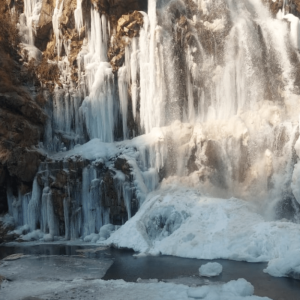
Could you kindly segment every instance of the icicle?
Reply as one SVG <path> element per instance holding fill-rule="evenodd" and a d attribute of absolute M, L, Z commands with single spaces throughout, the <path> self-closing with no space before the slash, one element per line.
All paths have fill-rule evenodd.
<path fill-rule="evenodd" d="M 121 110 L 122 117 L 123 131 L 123 139 L 127 139 L 128 137 L 127 119 L 128 109 L 128 81 L 127 74 L 128 72 L 126 66 L 119 68 L 118 75 L 118 80 L 119 94 Z"/>
<path fill-rule="evenodd" d="M 136 121 L 137 106 L 138 96 L 137 78 L 138 72 L 138 40 L 135 36 L 132 41 L 132 51 L 130 59 L 131 80 L 132 82 L 131 86 L 132 100 L 132 106 L 133 116 Z"/>
<path fill-rule="evenodd" d="M 53 30 L 55 35 L 56 41 L 56 46 L 58 59 L 60 57 L 62 45 L 62 40 L 61 42 L 60 35 L 59 20 L 62 14 L 64 4 L 64 0 L 58 1 L 60 0 L 57 0 L 56 3 L 52 18 Z"/>
<path fill-rule="evenodd" d="M 32 231 L 37 229 L 37 224 L 39 220 L 40 206 L 40 202 L 42 193 L 41 192 L 41 188 L 38 183 L 37 180 L 36 176 L 33 183 L 33 185 L 32 196 L 28 206 L 28 224 L 30 228 Z"/>
<path fill-rule="evenodd" d="M 81 31 L 79 30 L 83 27 L 83 23 L 82 6 L 82 0 L 77 0 L 77 6 L 74 12 L 75 22 L 76 28 L 79 33 Z"/>
<path fill-rule="evenodd" d="M 29 33 L 28 40 L 28 44 L 30 45 L 34 45 L 34 36 L 33 32 L 35 29 L 36 23 L 38 22 L 39 18 L 40 11 L 42 6 L 42 4 L 41 0 L 24 0 L 24 13 L 26 17 L 26 24 L 28 28 L 28 35 Z"/>
<path fill-rule="evenodd" d="M 111 67 L 109 63 L 107 63 L 107 20 L 104 14 L 100 17 L 100 13 L 93 8 L 91 10 L 91 30 L 89 34 L 88 54 L 84 55 L 84 62 L 86 74 L 86 81 L 87 89 L 90 93 L 88 97 L 86 97 L 81 107 L 81 111 L 82 111 L 90 138 L 99 138 L 105 142 L 112 142 L 114 139 L 115 113 L 116 109 L 114 106 L 114 79 Z"/>

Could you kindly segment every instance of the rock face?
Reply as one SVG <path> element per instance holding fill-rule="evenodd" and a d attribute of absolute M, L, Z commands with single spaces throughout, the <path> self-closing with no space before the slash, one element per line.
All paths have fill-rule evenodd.
<path fill-rule="evenodd" d="M 16 50 L 16 45 L 14 41 L 16 38 L 14 30 L 16 24 L 10 15 L 8 10 L 3 10 L 2 15 L 0 27 L 8 30 L 0 35 L 7 38 L 6 43 L 0 42 L 0 143 L 0 213 L 7 211 L 6 186 L 9 181 L 14 181 L 15 184 L 20 187 L 24 184 L 30 186 L 37 171 L 42 158 L 41 154 L 32 147 L 37 145 L 43 136 L 43 127 L 46 120 L 46 115 L 43 110 L 37 103 L 37 96 L 32 96 L 28 88 L 28 84 L 31 84 L 26 71 L 19 62 L 20 57 Z M 1 1 L 1 8 L 5 7 Z"/>
<path fill-rule="evenodd" d="M 138 36 L 140 28 L 143 26 L 143 17 L 141 13 L 135 10 L 134 12 L 127 14 L 122 15 L 117 22 L 117 27 L 116 34 L 112 42 L 108 51 L 108 58 L 112 67 L 115 73 L 119 68 L 119 67 L 123 65 L 125 60 L 125 48 L 130 42 L 132 38 Z M 124 41 L 124 37 L 129 37 L 130 39 Z"/>
<path fill-rule="evenodd" d="M 0 162 L 3 174 L 7 171 L 10 176 L 15 177 L 24 182 L 32 182 L 37 170 L 42 157 L 42 154 L 30 147 L 36 146 L 43 136 L 43 126 L 46 120 L 46 116 L 44 112 L 32 98 L 26 89 L 15 88 L 11 87 L 11 91 L 0 93 Z M 8 86 L 2 86 L 5 90 Z M 3 178 L 2 182 L 6 180 Z"/>
<path fill-rule="evenodd" d="M 55 6 L 55 1 L 47 0 L 49 1 L 43 1 L 42 4 L 41 13 L 37 27 L 36 33 L 35 42 L 36 47 L 43 51 L 46 49 L 48 41 L 51 35 L 52 27 L 52 19 L 53 13 Z"/>
<path fill-rule="evenodd" d="M 271 11 L 274 17 L 278 12 L 280 10 L 285 9 L 285 12 L 293 14 L 299 17 L 300 15 L 300 1 L 298 0 L 294 0 L 286 1 L 285 7 L 284 4 L 285 1 L 281 0 L 274 1 L 272 0 L 262 0 L 268 5 L 269 5 Z"/>
<path fill-rule="evenodd" d="M 147 0 L 130 0 L 126 1 L 118 0 L 91 0 L 92 3 L 96 5 L 99 11 L 106 14 L 110 17 L 112 21 L 116 22 L 122 15 L 127 14 L 136 10 L 137 11 L 145 11 L 147 10 L 148 2 Z"/>
<path fill-rule="evenodd" d="M 134 193 L 129 192 L 133 185 L 132 180 L 131 169 L 126 160 L 118 157 L 113 164 L 109 167 L 102 163 L 73 157 L 67 160 L 53 160 L 49 159 L 41 164 L 36 180 L 34 184 L 32 196 L 34 200 L 37 210 L 30 214 L 29 226 L 34 230 L 39 228 L 43 233 L 48 233 L 52 236 L 64 236 L 69 239 L 73 239 L 99 232 L 100 227 L 108 223 L 118 225 L 124 224 L 131 215 L 135 214 L 138 208 L 138 202 Z M 123 174 L 120 179 L 116 175 L 120 169 Z M 20 211 L 15 210 L 15 214 L 20 214 Z"/>

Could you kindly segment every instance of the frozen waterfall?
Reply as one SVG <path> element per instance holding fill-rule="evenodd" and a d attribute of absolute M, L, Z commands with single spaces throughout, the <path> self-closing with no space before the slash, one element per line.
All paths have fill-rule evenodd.
<path fill-rule="evenodd" d="M 34 182 L 32 193 L 16 196 L 8 189 L 9 211 L 18 226 L 28 225 L 31 230 L 39 230 L 53 237 L 64 234 L 67 239 L 86 238 L 90 241 L 102 239 L 100 228 L 109 223 L 119 226 L 132 217 L 144 202 L 148 194 L 157 188 L 161 181 L 200 190 L 209 196 L 225 198 L 237 197 L 257 203 L 268 218 L 290 217 L 294 221 L 299 221 L 300 169 L 298 161 L 300 156 L 299 130 L 300 96 L 299 76 L 300 60 L 298 51 L 299 19 L 282 11 L 274 18 L 261 0 L 171 1 L 148 0 L 148 12 L 141 12 L 143 23 L 135 37 L 121 36 L 115 24 L 93 4 L 86 21 L 82 8 L 82 0 L 77 0 L 74 16 L 77 33 L 84 29 L 86 34 L 77 58 L 78 72 L 78 87 L 69 83 L 70 69 L 68 58 L 68 41 L 63 40 L 59 23 L 65 1 L 56 1 L 52 22 L 62 86 L 56 86 L 51 104 L 46 108 L 50 117 L 45 133 L 44 150 L 49 152 L 47 161 L 43 162 Z M 116 70 L 109 61 L 108 51 L 117 38 L 124 51 L 124 58 Z M 32 26 L 40 1 L 25 1 L 26 25 Z M 32 33 L 29 33 L 29 43 L 33 44 Z M 288 206 L 289 212 L 282 208 Z"/>

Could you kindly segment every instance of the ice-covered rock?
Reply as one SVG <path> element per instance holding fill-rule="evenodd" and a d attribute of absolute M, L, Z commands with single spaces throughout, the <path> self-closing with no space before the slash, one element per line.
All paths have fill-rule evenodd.
<path fill-rule="evenodd" d="M 131 248 L 136 251 L 148 253 L 156 252 L 161 254 L 202 259 L 216 259 L 220 258 L 253 262 L 262 262 L 285 256 L 287 249 L 293 251 L 300 248 L 300 228 L 298 224 L 285 221 L 267 221 L 257 212 L 258 208 L 253 204 L 236 198 L 226 199 L 209 198 L 200 194 L 198 190 L 175 185 L 167 185 L 149 195 L 137 214 L 112 235 L 105 243 L 107 245 L 112 244 L 119 247 Z"/>
<path fill-rule="evenodd" d="M 115 227 L 117 226 L 111 224 L 107 224 L 103 226 L 100 229 L 99 234 L 100 240 L 105 240 L 109 238 L 111 234 L 115 231 Z"/>

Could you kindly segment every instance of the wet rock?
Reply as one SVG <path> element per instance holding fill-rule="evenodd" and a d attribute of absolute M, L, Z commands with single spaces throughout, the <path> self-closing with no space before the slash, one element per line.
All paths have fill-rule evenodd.
<path fill-rule="evenodd" d="M 106 14 L 110 17 L 113 22 L 119 19 L 122 15 L 127 14 L 133 11 L 145 11 L 147 10 L 148 2 L 147 0 L 129 0 L 125 1 L 121 0 L 92 0 L 91 2 L 95 5 L 100 12 Z"/>
<path fill-rule="evenodd" d="M 131 171 L 130 165 L 128 163 L 126 159 L 121 158 L 117 158 L 114 164 L 116 169 L 122 171 L 124 174 L 129 175 Z"/>
<path fill-rule="evenodd" d="M 31 99 L 29 95 L 25 92 L 21 95 L 20 95 L 16 92 L 8 92 L 6 93 L 0 93 L 0 108 L 9 110 L 17 113 L 22 115 L 27 119 L 31 120 L 33 123 L 38 124 L 44 124 L 46 120 L 46 116 L 45 114 L 35 102 Z"/>
<path fill-rule="evenodd" d="M 41 50 L 41 51 L 45 51 L 47 44 L 49 40 L 52 29 L 52 18 L 55 6 L 55 1 L 49 0 L 45 0 L 42 2 L 42 6 L 39 21 L 37 25 L 36 33 L 35 38 L 35 46 Z"/>
<path fill-rule="evenodd" d="M 36 173 L 37 173 L 40 162 L 44 159 L 43 155 L 37 151 L 31 150 L 24 148 L 20 147 L 13 149 L 7 160 L 6 165 L 10 176 L 15 176 L 22 181 L 27 182 L 32 182 L 34 178 Z"/>
<path fill-rule="evenodd" d="M 103 190 L 102 205 L 104 207 L 109 208 L 110 214 L 110 219 L 112 224 L 117 225 L 122 225 L 127 219 L 127 211 L 125 203 L 123 198 L 120 199 L 118 195 L 118 190 L 116 190 L 116 188 L 113 177 L 110 171 L 107 171 L 104 176 L 103 179 L 103 187 L 102 185 Z"/>
<path fill-rule="evenodd" d="M 20 181 L 30 182 L 33 180 L 39 164 L 42 159 L 42 155 L 31 147 L 37 145 L 43 134 L 43 125 L 46 120 L 46 115 L 25 90 L 15 89 L 15 91 L 4 93 L 0 93 L 0 179 L 2 183 L 6 182 L 6 178 L 8 175 L 17 177 Z"/>
<path fill-rule="evenodd" d="M 272 14 L 275 18 L 279 10 L 281 10 L 284 8 L 286 13 L 290 13 L 295 15 L 299 17 L 300 15 L 300 1 L 298 0 L 294 0 L 288 1 L 284 6 L 284 1 L 282 0 L 272 1 L 274 0 L 263 0 L 268 7 L 269 7 Z"/>
<path fill-rule="evenodd" d="M 206 160 L 202 162 L 206 166 L 211 169 L 210 176 L 210 180 L 217 186 L 225 189 L 227 187 L 225 175 L 225 171 L 227 167 L 224 162 L 222 153 L 222 149 L 219 144 L 215 141 L 209 139 L 206 143 L 205 147 L 205 152 Z"/>

